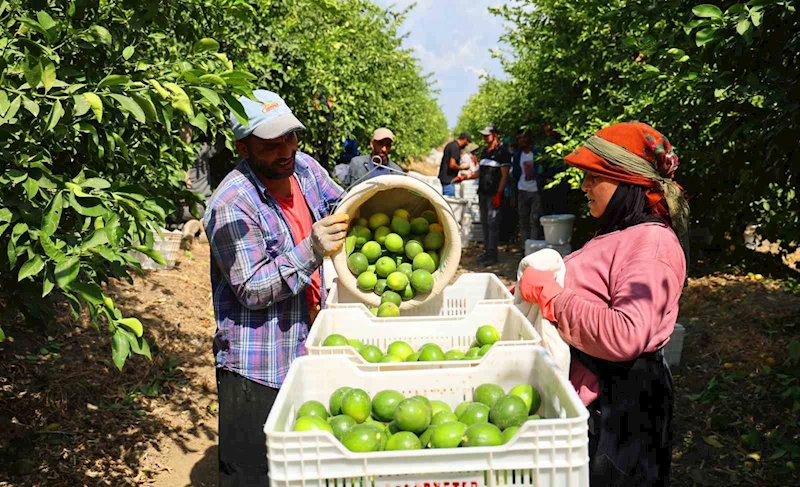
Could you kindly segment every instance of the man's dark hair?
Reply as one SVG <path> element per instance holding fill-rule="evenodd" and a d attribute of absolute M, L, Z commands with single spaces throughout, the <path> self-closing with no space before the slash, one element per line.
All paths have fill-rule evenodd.
<path fill-rule="evenodd" d="M 469 142 L 473 142 L 472 141 L 471 135 L 467 132 L 463 132 L 459 135 L 458 139 L 465 139 Z"/>

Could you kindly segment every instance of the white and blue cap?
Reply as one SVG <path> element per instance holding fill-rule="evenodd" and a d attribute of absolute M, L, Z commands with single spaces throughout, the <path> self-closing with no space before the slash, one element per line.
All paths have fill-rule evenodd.
<path fill-rule="evenodd" d="M 276 93 L 265 90 L 255 90 L 253 94 L 256 100 L 243 96 L 239 98 L 249 121 L 249 125 L 243 125 L 232 112 L 230 116 L 232 127 L 236 140 L 240 140 L 252 134 L 260 139 L 275 139 L 293 131 L 305 130 L 305 126 L 295 117 L 283 99 Z"/>

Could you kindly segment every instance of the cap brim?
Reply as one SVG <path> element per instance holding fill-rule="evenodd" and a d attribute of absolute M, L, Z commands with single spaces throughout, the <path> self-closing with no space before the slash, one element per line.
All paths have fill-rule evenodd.
<path fill-rule="evenodd" d="M 262 139 L 273 139 L 278 138 L 290 132 L 307 129 L 292 113 L 275 117 L 258 125 L 252 130 L 251 134 Z"/>
<path fill-rule="evenodd" d="M 484 136 L 491 135 L 492 133 L 491 131 L 487 131 L 481 130 L 479 133 Z"/>

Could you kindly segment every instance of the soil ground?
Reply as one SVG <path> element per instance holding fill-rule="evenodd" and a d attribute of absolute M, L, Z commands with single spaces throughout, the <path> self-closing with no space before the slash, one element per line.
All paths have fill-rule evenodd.
<path fill-rule="evenodd" d="M 216 389 L 210 344 L 214 329 L 209 286 L 209 255 L 207 245 L 197 244 L 170 270 L 148 272 L 131 283 L 113 283 L 108 290 L 125 315 L 139 317 L 145 326 L 147 339 L 155 344 L 152 361 L 132 356 L 122 373 L 112 363 L 108 333 L 94 329 L 85 316 L 74 319 L 62 308 L 57 323 L 44 330 L 20 328 L 6 330 L 10 338 L 0 346 L 0 486 L 77 486 L 81 485 L 216 486 Z M 676 403 L 676 446 L 673 459 L 673 485 L 800 485 L 800 425 L 800 370 L 793 360 L 800 360 L 800 295 L 786 289 L 789 283 L 753 275 L 714 274 L 692 279 L 682 295 L 680 321 L 687 327 L 681 366 L 675 371 Z M 508 284 L 515 276 L 519 256 L 504 247 L 499 264 L 486 269 L 476 264 L 480 248 L 467 248 L 463 253 L 461 272 L 495 272 Z"/>

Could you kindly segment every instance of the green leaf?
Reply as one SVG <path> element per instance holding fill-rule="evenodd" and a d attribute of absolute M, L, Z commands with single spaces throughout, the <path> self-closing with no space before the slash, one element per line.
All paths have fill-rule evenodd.
<path fill-rule="evenodd" d="M 760 27 L 761 24 L 763 19 L 763 15 L 764 15 L 762 10 L 757 10 L 751 9 L 750 13 L 750 17 L 752 21 L 752 24 L 756 27 Z"/>
<path fill-rule="evenodd" d="M 52 291 L 54 287 L 54 283 L 51 279 L 48 273 L 45 277 L 43 284 L 42 291 L 42 297 L 46 297 Z"/>
<path fill-rule="evenodd" d="M 129 46 L 128 46 L 123 50 L 122 55 L 125 60 L 129 60 L 131 58 L 135 51 L 135 47 L 131 45 Z"/>
<path fill-rule="evenodd" d="M 200 113 L 197 116 L 190 120 L 190 124 L 195 127 L 199 129 L 202 133 L 206 133 L 208 130 L 208 126 L 207 119 L 204 114 Z"/>
<path fill-rule="evenodd" d="M 0 328 L 0 343 L 4 342 L 6 338 L 6 336 L 2 328 Z"/>
<path fill-rule="evenodd" d="M 84 188 L 101 189 L 106 189 L 111 187 L 111 183 L 107 180 L 102 178 L 88 178 L 79 185 Z"/>
<path fill-rule="evenodd" d="M 157 251 L 151 248 L 144 246 L 133 246 L 134 249 L 151 258 L 155 262 L 160 265 L 165 266 L 167 265 L 167 263 L 161 254 Z"/>
<path fill-rule="evenodd" d="M 702 4 L 704 5 L 699 5 L 693 8 L 692 11 L 696 16 L 704 18 L 711 18 L 717 20 L 722 20 L 723 16 L 722 10 L 718 6 L 709 4 Z"/>
<path fill-rule="evenodd" d="M 104 216 L 107 214 L 107 210 L 102 204 L 100 199 L 92 197 L 84 198 L 80 201 L 76 198 L 76 193 L 70 191 L 69 196 L 69 201 L 70 205 L 75 211 L 84 216 L 93 217 Z M 83 204 L 85 201 L 86 205 Z"/>
<path fill-rule="evenodd" d="M 752 25 L 750 21 L 745 19 L 737 23 L 737 33 L 743 36 L 749 31 L 752 29 Z"/>
<path fill-rule="evenodd" d="M 150 78 L 149 82 L 162 99 L 167 99 L 170 97 L 170 93 L 166 90 L 163 87 L 157 80 L 151 79 Z"/>
<path fill-rule="evenodd" d="M 73 256 L 67 258 L 61 262 L 57 263 L 55 270 L 55 276 L 56 282 L 61 289 L 68 289 L 71 283 L 74 281 L 78 274 L 80 269 L 80 260 L 77 256 Z"/>
<path fill-rule="evenodd" d="M 51 259 L 57 263 L 63 262 L 66 258 L 65 254 L 60 250 L 56 246 L 51 239 L 49 235 L 45 234 L 43 230 L 39 230 L 39 241 L 42 248 L 46 255 Z"/>
<path fill-rule="evenodd" d="M 80 117 L 89 111 L 91 107 L 82 94 L 77 95 L 73 95 L 74 108 L 73 109 L 73 117 Z"/>
<path fill-rule="evenodd" d="M 43 67 L 39 58 L 29 56 L 26 60 L 22 67 L 24 76 L 27 83 L 34 89 L 41 83 Z"/>
<path fill-rule="evenodd" d="M 37 14 L 37 19 L 42 28 L 48 31 L 50 31 L 57 26 L 56 22 L 52 18 L 47 12 L 43 11 L 39 11 Z"/>
<path fill-rule="evenodd" d="M 50 202 L 43 216 L 41 228 L 41 232 L 45 235 L 49 236 L 53 234 L 59 225 L 63 209 L 63 196 L 59 190 Z"/>
<path fill-rule="evenodd" d="M 11 238 L 11 242 L 16 244 L 20 237 L 27 232 L 29 228 L 27 224 L 23 222 L 18 222 L 14 227 L 12 231 Z"/>
<path fill-rule="evenodd" d="M 167 81 L 163 86 L 172 93 L 171 101 L 171 105 L 177 110 L 181 111 L 189 117 L 193 117 L 193 111 L 190 99 L 184 90 L 178 85 Z"/>
<path fill-rule="evenodd" d="M 100 256 L 104 259 L 110 262 L 117 262 L 124 263 L 124 260 L 116 253 L 108 247 L 104 246 L 98 246 L 100 247 L 95 247 L 90 250 L 91 252 Z"/>
<path fill-rule="evenodd" d="M 107 45 L 112 44 L 112 37 L 109 31 L 105 27 L 97 25 L 94 25 L 88 29 L 88 30 L 93 37 L 101 43 Z"/>
<path fill-rule="evenodd" d="M 678 62 L 680 63 L 684 63 L 690 60 L 690 56 L 686 55 L 685 55 L 679 59 Z"/>
<path fill-rule="evenodd" d="M 22 102 L 22 96 L 18 95 L 11 103 L 8 108 L 6 112 L 4 117 L 6 120 L 10 120 L 14 118 L 18 112 L 21 106 Z"/>
<path fill-rule="evenodd" d="M 39 107 L 38 103 L 26 97 L 23 97 L 23 105 L 25 109 L 35 117 L 37 117 L 40 111 L 40 107 Z"/>
<path fill-rule="evenodd" d="M 698 47 L 702 47 L 716 39 L 717 29 L 711 27 L 707 27 L 697 32 L 696 37 L 696 44 Z"/>
<path fill-rule="evenodd" d="M 143 326 L 141 322 L 136 318 L 127 318 L 116 321 L 117 323 L 126 327 L 132 331 L 137 337 L 141 337 L 143 334 Z"/>
<path fill-rule="evenodd" d="M 216 106 L 220 104 L 221 100 L 218 94 L 214 91 L 208 88 L 202 87 L 196 87 L 195 89 L 199 91 L 201 95 L 213 105 Z"/>
<path fill-rule="evenodd" d="M 37 193 L 39 188 L 38 182 L 34 179 L 29 177 L 23 184 L 23 188 L 25 189 L 28 200 L 32 200 Z"/>
<path fill-rule="evenodd" d="M 94 93 L 83 93 L 83 97 L 93 111 L 95 115 L 96 120 L 100 122 L 102 121 L 103 109 L 103 105 L 102 101 L 100 97 Z"/>
<path fill-rule="evenodd" d="M 147 119 L 145 114 L 141 107 L 131 98 L 123 95 L 113 94 L 106 95 L 116 100 L 124 110 L 130 113 L 140 123 L 146 123 Z"/>
<path fill-rule="evenodd" d="M 241 123 L 246 126 L 250 124 L 246 113 L 241 103 L 238 99 L 229 94 L 221 94 L 224 100 L 226 105 L 234 114 L 239 121 Z"/>
<path fill-rule="evenodd" d="M 649 64 L 645 64 L 644 67 L 647 72 L 659 73 L 660 71 L 661 70 L 657 67 Z"/>
<path fill-rule="evenodd" d="M 113 335 L 112 346 L 112 357 L 115 364 L 121 372 L 126 361 L 130 354 L 130 344 L 124 334 L 117 332 Z"/>
<path fill-rule="evenodd" d="M 55 64 L 51 60 L 47 59 L 43 61 L 42 81 L 46 94 L 52 88 L 56 81 L 57 77 Z"/>
<path fill-rule="evenodd" d="M 158 118 L 155 106 L 148 96 L 146 97 L 136 93 L 131 95 L 132 97 L 140 107 L 145 115 L 147 120 L 151 122 L 157 121 Z"/>
<path fill-rule="evenodd" d="M 208 83 L 220 86 L 226 86 L 227 82 L 221 77 L 215 74 L 206 74 L 199 77 L 199 81 Z"/>
<path fill-rule="evenodd" d="M 69 289 L 78 293 L 79 296 L 86 302 L 96 306 L 104 304 L 102 290 L 96 284 L 79 282 L 80 281 L 74 281 L 69 285 Z"/>
<path fill-rule="evenodd" d="M 215 52 L 219 50 L 220 45 L 217 41 L 211 38 L 204 38 L 199 40 L 194 44 L 193 49 L 194 53 L 199 53 L 211 51 Z"/>
<path fill-rule="evenodd" d="M 109 243 L 107 234 L 104 228 L 96 229 L 89 238 L 85 239 L 81 244 L 79 248 L 82 252 L 85 252 L 99 246 Z"/>
<path fill-rule="evenodd" d="M 64 110 L 60 100 L 56 100 L 51 111 L 48 121 L 47 125 L 46 132 L 53 130 L 57 124 L 64 114 Z"/>
<path fill-rule="evenodd" d="M 22 265 L 18 274 L 18 282 L 29 277 L 38 275 L 44 267 L 44 261 L 39 255 L 35 255 L 26 262 L 26 263 Z"/>
<path fill-rule="evenodd" d="M 130 77 L 126 75 L 118 75 L 112 74 L 107 76 L 102 80 L 98 83 L 97 88 L 103 88 L 101 87 L 124 85 L 130 83 Z"/>

